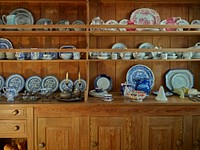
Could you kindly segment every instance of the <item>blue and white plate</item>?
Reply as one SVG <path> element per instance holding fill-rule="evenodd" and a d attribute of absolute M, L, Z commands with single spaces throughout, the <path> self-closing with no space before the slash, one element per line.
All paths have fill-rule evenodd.
<path fill-rule="evenodd" d="M 68 84 L 66 84 L 66 79 L 64 79 L 60 82 L 59 87 L 59 89 L 61 92 L 66 91 L 72 91 L 73 87 L 73 81 L 70 79 L 68 79 Z"/>
<path fill-rule="evenodd" d="M 74 86 L 75 88 L 79 88 L 81 91 L 85 91 L 87 86 L 86 81 L 84 79 L 80 79 L 80 81 L 79 83 L 79 79 L 78 79 L 74 81 Z"/>
<path fill-rule="evenodd" d="M 7 87 L 11 87 L 15 88 L 17 92 L 19 92 L 24 88 L 25 84 L 25 80 L 23 76 L 19 74 L 13 74 L 9 76 L 6 80 L 5 86 Z"/>
<path fill-rule="evenodd" d="M 25 89 L 29 92 L 35 92 L 40 91 L 41 87 L 42 78 L 38 76 L 34 75 L 36 76 L 32 76 L 27 79 L 25 85 Z"/>
<path fill-rule="evenodd" d="M 0 49 L 9 49 L 13 48 L 13 46 L 10 40 L 9 40 L 5 38 L 0 38 Z"/>
<path fill-rule="evenodd" d="M 53 76 L 49 75 L 51 76 L 45 76 L 42 81 L 41 87 L 43 88 L 47 88 L 52 89 L 52 92 L 58 91 L 57 90 L 59 86 L 59 79 L 58 81 L 57 77 Z"/>
<path fill-rule="evenodd" d="M 145 79 L 149 79 L 150 85 L 151 90 L 153 88 L 155 79 L 154 74 L 150 68 L 144 65 L 136 65 L 132 67 L 128 70 L 128 71 L 126 75 L 126 80 L 127 84 L 131 84 L 132 88 L 135 89 L 136 85 L 136 80 Z"/>
<path fill-rule="evenodd" d="M 101 88 L 106 91 L 110 91 L 112 88 L 112 81 L 111 77 L 105 74 L 101 74 L 97 76 L 94 81 L 94 87 L 96 88 L 98 88 L 96 87 Z"/>
<path fill-rule="evenodd" d="M 2 90 L 2 88 L 3 88 L 5 84 L 5 80 L 3 76 L 1 74 L 0 77 L 0 90 Z"/>

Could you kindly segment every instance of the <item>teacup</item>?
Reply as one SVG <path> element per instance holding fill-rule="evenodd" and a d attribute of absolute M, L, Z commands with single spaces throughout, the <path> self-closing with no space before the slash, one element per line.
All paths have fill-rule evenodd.
<path fill-rule="evenodd" d="M 18 94 L 18 93 L 16 89 L 12 87 L 3 87 L 4 96 L 7 98 L 7 101 L 14 101 L 14 98 L 19 95 Z"/>
<path fill-rule="evenodd" d="M 6 58 L 10 60 L 15 59 L 15 53 L 13 52 L 6 52 Z"/>
<path fill-rule="evenodd" d="M 42 59 L 43 55 L 41 52 L 31 52 L 31 56 L 30 56 L 32 60 Z"/>
<path fill-rule="evenodd" d="M 113 99 L 112 94 L 104 94 L 103 99 L 110 100 L 112 100 Z"/>
<path fill-rule="evenodd" d="M 184 59 L 191 59 L 193 55 L 193 52 L 183 52 L 182 56 L 183 56 Z"/>
<path fill-rule="evenodd" d="M 60 53 L 59 56 L 60 58 L 65 59 L 71 59 L 73 54 L 72 52 L 62 52 L 64 53 Z"/>
<path fill-rule="evenodd" d="M 96 87 L 95 90 L 96 93 L 100 93 L 103 92 L 103 89 L 99 87 Z"/>
<path fill-rule="evenodd" d="M 53 56 L 50 54 L 43 54 L 43 60 L 49 60 L 53 59 Z"/>
<path fill-rule="evenodd" d="M 25 54 L 24 52 L 17 52 L 16 51 L 15 56 L 17 59 L 18 60 L 25 60 L 26 55 Z"/>

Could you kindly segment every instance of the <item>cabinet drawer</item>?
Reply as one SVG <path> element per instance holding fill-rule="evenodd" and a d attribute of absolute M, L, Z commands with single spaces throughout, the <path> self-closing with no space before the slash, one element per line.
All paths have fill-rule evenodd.
<path fill-rule="evenodd" d="M 26 118 L 27 116 L 27 108 L 12 108 L 6 107 L 8 108 L 1 107 L 0 110 L 0 118 Z"/>
<path fill-rule="evenodd" d="M 14 134 L 20 135 L 22 134 L 26 134 L 26 120 L 0 120 L 0 133 L 1 135 Z"/>

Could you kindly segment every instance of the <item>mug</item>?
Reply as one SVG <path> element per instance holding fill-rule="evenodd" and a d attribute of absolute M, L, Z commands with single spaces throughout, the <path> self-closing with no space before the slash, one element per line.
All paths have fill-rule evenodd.
<path fill-rule="evenodd" d="M 25 60 L 26 55 L 25 54 L 24 52 L 17 52 L 16 51 L 15 56 L 17 59 L 18 60 Z"/>
<path fill-rule="evenodd" d="M 18 93 L 16 89 L 12 87 L 3 87 L 4 96 L 7 98 L 7 101 L 14 101 L 14 97 L 18 96 Z"/>
<path fill-rule="evenodd" d="M 80 52 L 73 52 L 73 59 L 77 60 L 80 59 L 81 55 Z"/>
<path fill-rule="evenodd" d="M 2 21 L 4 24 L 8 24 L 12 25 L 15 24 L 15 19 L 16 15 L 6 15 L 8 16 L 4 15 L 2 17 Z"/>

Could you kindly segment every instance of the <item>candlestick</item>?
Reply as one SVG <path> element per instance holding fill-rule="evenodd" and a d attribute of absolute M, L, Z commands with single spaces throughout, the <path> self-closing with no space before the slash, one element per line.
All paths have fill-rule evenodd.
<path fill-rule="evenodd" d="M 78 81 L 80 85 L 80 78 L 81 80 L 80 71 L 78 74 Z"/>
<path fill-rule="evenodd" d="M 66 74 L 66 83 L 68 83 L 68 71 Z"/>

